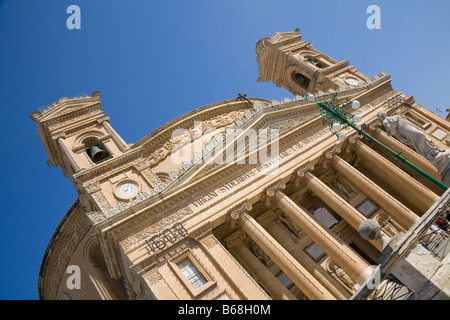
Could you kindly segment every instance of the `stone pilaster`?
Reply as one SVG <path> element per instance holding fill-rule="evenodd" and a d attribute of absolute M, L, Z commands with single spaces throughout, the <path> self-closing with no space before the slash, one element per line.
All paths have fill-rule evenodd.
<path fill-rule="evenodd" d="M 273 197 L 282 211 L 290 218 L 323 250 L 340 266 L 344 269 L 347 274 L 358 283 L 363 283 L 366 278 L 370 275 L 370 269 L 368 264 L 358 255 L 341 239 L 334 234 L 329 230 L 324 228 L 322 225 L 306 212 L 298 206 L 287 196 L 280 190 L 276 190 Z"/>
<path fill-rule="evenodd" d="M 239 231 L 225 240 L 227 247 L 234 251 L 241 261 L 243 261 L 250 270 L 262 283 L 267 290 L 274 295 L 276 299 L 283 300 L 296 300 L 295 296 L 285 287 L 282 284 L 272 273 L 245 245 L 243 241 L 246 237 L 244 232 Z"/>
<path fill-rule="evenodd" d="M 78 172 L 80 169 L 80 167 L 76 162 L 72 155 L 67 148 L 61 136 L 58 136 L 57 139 L 58 144 L 62 151 L 65 156 L 65 160 L 66 159 L 69 161 L 70 165 L 72 168 L 73 172 Z"/>
<path fill-rule="evenodd" d="M 435 178 L 440 180 L 441 178 L 436 168 L 426 159 L 413 150 L 394 138 L 390 137 L 383 131 L 374 124 L 369 126 L 369 131 L 372 137 L 373 137 L 394 151 L 401 154 L 411 162 Z"/>
<path fill-rule="evenodd" d="M 311 273 L 314 277 L 316 279 L 339 300 L 345 300 L 349 298 L 349 294 L 342 287 L 329 273 L 302 250 L 297 242 L 274 220 L 270 222 L 266 220 L 265 228 L 292 256 L 304 266 L 307 271 Z"/>
<path fill-rule="evenodd" d="M 389 176 L 394 182 L 392 185 L 396 190 L 407 198 L 412 198 L 416 200 L 415 203 L 418 208 L 424 212 L 426 212 L 439 197 L 433 192 L 414 179 L 373 150 L 358 140 L 353 143 L 353 147 L 357 154 L 366 161 L 367 161 L 383 175 Z"/>
<path fill-rule="evenodd" d="M 331 160 L 330 163 L 343 177 L 351 183 L 359 188 L 362 192 L 368 196 L 374 201 L 406 230 L 410 228 L 419 218 L 416 214 L 407 208 L 361 173 L 345 161 L 336 155 L 334 155 Z"/>
<path fill-rule="evenodd" d="M 319 179 L 307 170 L 301 168 L 296 171 L 297 176 L 302 179 L 302 182 L 317 196 L 333 210 L 339 214 L 352 228 L 358 231 L 359 229 L 359 224 L 366 219 L 361 213 L 324 183 Z M 380 246 L 379 242 L 375 241 L 370 242 L 381 251 L 382 247 Z"/>
<path fill-rule="evenodd" d="M 327 290 L 293 257 L 254 219 L 246 212 L 252 209 L 250 204 L 245 201 L 244 202 L 229 210 L 231 226 L 240 226 L 245 233 L 272 259 L 309 299 L 314 300 L 335 300 L 334 296 Z"/>

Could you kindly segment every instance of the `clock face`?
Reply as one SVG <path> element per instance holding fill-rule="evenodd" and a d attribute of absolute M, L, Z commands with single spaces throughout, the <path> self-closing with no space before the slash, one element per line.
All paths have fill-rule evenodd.
<path fill-rule="evenodd" d="M 132 198 L 138 194 L 139 188 L 137 184 L 137 183 L 131 181 L 127 181 L 119 184 L 116 189 L 117 194 L 121 197 L 127 199 Z"/>
<path fill-rule="evenodd" d="M 353 78 L 348 78 L 345 80 L 347 84 L 352 85 L 358 85 L 358 83 L 359 83 L 357 79 Z"/>

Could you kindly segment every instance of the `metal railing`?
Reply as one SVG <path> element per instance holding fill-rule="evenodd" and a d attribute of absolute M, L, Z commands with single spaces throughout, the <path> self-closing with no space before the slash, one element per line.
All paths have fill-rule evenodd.
<path fill-rule="evenodd" d="M 442 260 L 447 254 L 450 250 L 450 232 L 447 230 L 450 229 L 448 217 L 439 216 L 435 221 L 428 231 L 426 232 L 418 238 L 418 242 L 425 248 L 429 251 L 437 258 L 442 261 Z"/>
<path fill-rule="evenodd" d="M 415 286 L 409 288 L 399 279 L 393 274 L 397 274 L 395 268 L 404 258 L 409 251 L 414 247 L 421 246 L 427 250 L 429 254 L 422 259 L 430 259 L 430 264 L 433 259 L 435 263 L 439 261 L 443 264 L 449 256 L 450 248 L 450 236 L 449 232 L 450 226 L 449 212 L 450 204 L 450 190 L 447 190 L 413 226 L 404 235 L 398 235 L 397 240 L 393 239 L 392 243 L 382 250 L 380 259 L 380 263 L 375 269 L 372 275 L 358 289 L 349 300 L 410 300 L 423 299 L 430 291 L 424 287 L 420 288 Z"/>
<path fill-rule="evenodd" d="M 394 275 L 390 274 L 377 288 L 373 290 L 371 294 L 365 300 L 412 300 L 414 297 L 414 293 L 408 288 L 398 279 Z"/>

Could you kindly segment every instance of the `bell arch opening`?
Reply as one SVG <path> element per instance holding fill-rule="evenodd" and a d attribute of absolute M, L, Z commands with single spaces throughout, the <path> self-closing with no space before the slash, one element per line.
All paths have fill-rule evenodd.
<path fill-rule="evenodd" d="M 92 136 L 84 139 L 82 143 L 84 144 L 86 153 L 93 163 L 99 163 L 106 160 L 111 158 L 112 157 L 110 153 L 106 147 L 97 137 L 92 137 Z"/>
<path fill-rule="evenodd" d="M 310 83 L 310 79 L 302 74 L 296 71 L 292 71 L 291 75 L 291 79 L 292 81 L 303 89 L 307 91 Z"/>

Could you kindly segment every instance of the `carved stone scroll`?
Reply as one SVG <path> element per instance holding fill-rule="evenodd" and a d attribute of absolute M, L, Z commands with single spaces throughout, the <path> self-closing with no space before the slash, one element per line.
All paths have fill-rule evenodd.
<path fill-rule="evenodd" d="M 242 231 L 237 231 L 230 236 L 225 239 L 224 242 L 228 248 L 232 248 L 237 244 L 244 241 L 246 237 L 246 234 Z"/>
<path fill-rule="evenodd" d="M 264 192 L 263 193 L 261 201 L 267 206 L 271 206 L 273 196 L 274 196 L 276 191 L 279 190 L 285 189 L 286 185 L 281 179 L 278 179 L 278 180 L 266 187 Z"/>
<path fill-rule="evenodd" d="M 272 211 L 267 211 L 256 219 L 258 223 L 262 226 L 266 226 L 268 224 L 276 218 L 276 214 Z"/>
<path fill-rule="evenodd" d="M 86 215 L 89 219 L 92 225 L 96 225 L 95 224 L 100 222 L 106 219 L 106 217 L 102 212 L 98 212 L 94 211 L 92 212 L 90 212 L 86 213 Z"/>
<path fill-rule="evenodd" d="M 109 210 L 113 208 L 105 196 L 102 191 L 99 191 L 92 193 L 92 197 L 98 205 L 103 212 L 104 212 Z"/>
<path fill-rule="evenodd" d="M 301 180 L 303 180 L 306 184 L 309 179 L 309 175 L 308 173 L 314 169 L 314 166 L 309 162 L 306 163 L 299 168 L 295 170 L 295 175 L 294 185 L 297 186 L 299 185 Z"/>
<path fill-rule="evenodd" d="M 354 147 L 357 141 L 359 141 L 361 137 L 359 136 L 355 136 L 348 138 L 346 144 L 344 148 L 344 152 L 346 153 L 350 153 Z"/>
<path fill-rule="evenodd" d="M 243 117 L 245 110 L 238 110 L 227 113 L 221 114 L 209 119 L 201 121 L 201 125 L 193 126 L 186 130 L 185 134 L 175 137 L 170 140 L 160 144 L 154 149 L 150 153 L 146 153 L 149 165 L 152 167 L 156 166 L 159 162 L 163 160 L 175 149 L 175 150 L 181 147 L 187 143 L 191 143 L 204 132 L 221 128 L 228 126 L 233 125 L 234 121 L 243 119 Z"/>
<path fill-rule="evenodd" d="M 337 154 L 341 152 L 341 149 L 337 146 L 332 146 L 332 147 L 325 151 L 322 155 L 320 159 L 319 164 L 324 169 L 328 167 L 330 163 L 330 161 L 336 153 Z"/>
<path fill-rule="evenodd" d="M 233 230 L 239 226 L 239 222 L 242 213 L 250 211 L 252 209 L 252 205 L 245 199 L 245 200 L 233 207 L 228 210 L 229 214 L 229 220 L 230 226 Z"/>

